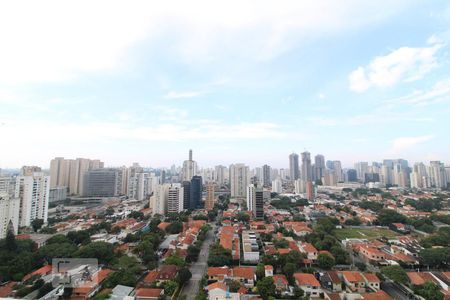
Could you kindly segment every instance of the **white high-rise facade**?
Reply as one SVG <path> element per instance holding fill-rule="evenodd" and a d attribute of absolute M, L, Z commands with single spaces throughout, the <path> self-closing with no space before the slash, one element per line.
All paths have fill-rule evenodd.
<path fill-rule="evenodd" d="M 447 184 L 447 180 L 446 175 L 444 164 L 439 161 L 431 161 L 430 164 L 430 173 L 429 171 L 432 186 L 438 188 L 446 188 Z"/>
<path fill-rule="evenodd" d="M 368 162 L 359 162 L 355 163 L 354 167 L 356 171 L 357 175 L 357 179 L 360 181 L 364 182 L 365 178 L 365 174 L 369 172 Z"/>
<path fill-rule="evenodd" d="M 168 191 L 167 212 L 170 213 L 177 213 L 183 211 L 184 194 L 184 190 L 181 184 L 173 184 L 169 187 Z"/>
<path fill-rule="evenodd" d="M 193 159 L 193 157 L 192 150 L 189 150 L 189 159 L 184 161 L 183 164 L 182 173 L 182 177 L 183 181 L 189 181 L 191 180 L 193 176 L 197 175 L 197 164 Z"/>
<path fill-rule="evenodd" d="M 220 165 L 215 167 L 214 180 L 219 186 L 221 186 L 228 182 L 227 169 L 225 166 Z"/>
<path fill-rule="evenodd" d="M 235 164 L 231 165 L 229 169 L 230 171 L 230 179 L 231 197 L 244 198 L 246 197 L 246 187 L 248 186 L 249 180 L 249 169 L 246 165 L 242 164 L 238 163 L 240 164 Z"/>
<path fill-rule="evenodd" d="M 312 170 L 310 153 L 306 151 L 302 153 L 301 154 L 301 162 L 302 160 L 301 169 L 301 179 L 305 181 L 311 181 L 312 179 Z"/>
<path fill-rule="evenodd" d="M 276 179 L 272 181 L 272 192 L 280 194 L 283 192 L 282 189 L 282 182 L 281 178 L 277 177 Z"/>
<path fill-rule="evenodd" d="M 12 229 L 14 234 L 18 233 L 19 220 L 20 208 L 20 199 L 12 197 L 7 193 L 0 192 L 0 239 L 4 238 L 10 228 Z"/>
<path fill-rule="evenodd" d="M 33 175 L 25 176 L 19 176 L 16 178 L 15 189 L 15 193 L 14 197 L 20 199 L 20 205 L 19 226 L 30 226 L 32 221 L 35 219 L 42 219 L 45 223 L 47 222 L 50 186 L 50 177 L 45 175 L 42 173 L 33 173 Z"/>
<path fill-rule="evenodd" d="M 163 184 L 157 186 L 152 197 L 150 197 L 150 208 L 152 209 L 152 213 L 153 215 L 157 214 L 164 215 L 167 213 L 168 200 L 169 190 L 171 185 L 169 184 Z"/>

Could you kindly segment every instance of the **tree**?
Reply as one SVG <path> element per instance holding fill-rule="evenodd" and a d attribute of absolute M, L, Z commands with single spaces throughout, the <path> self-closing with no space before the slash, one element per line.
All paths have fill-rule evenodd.
<path fill-rule="evenodd" d="M 16 241 L 14 233 L 12 230 L 8 230 L 7 233 L 5 240 L 5 248 L 10 251 L 15 251 L 17 248 L 18 247 Z"/>
<path fill-rule="evenodd" d="M 255 273 L 257 277 L 258 280 L 263 279 L 261 278 L 265 277 L 265 265 L 262 263 L 258 263 L 256 267 L 256 269 Z"/>
<path fill-rule="evenodd" d="M 298 299 L 302 298 L 304 296 L 304 292 L 301 288 L 297 287 L 295 287 L 293 291 L 295 298 Z"/>
<path fill-rule="evenodd" d="M 334 245 L 336 246 L 331 247 L 330 251 L 334 257 L 335 259 L 336 264 L 347 264 L 349 255 L 348 252 L 347 252 L 338 245 Z"/>
<path fill-rule="evenodd" d="M 420 286 L 418 286 L 414 287 L 414 293 L 423 297 L 428 300 L 443 300 L 444 298 L 441 292 L 440 293 L 440 289 L 437 285 L 430 281 L 427 281 L 427 282 Z"/>
<path fill-rule="evenodd" d="M 228 287 L 229 285 L 230 292 L 236 293 L 240 288 L 241 287 L 241 283 L 240 282 L 236 280 L 231 280 L 233 281 L 229 282 Z"/>
<path fill-rule="evenodd" d="M 53 290 L 53 288 L 52 283 L 45 283 L 41 288 L 40 286 L 37 296 L 37 298 L 40 298 L 44 296 L 49 293 L 49 292 Z"/>
<path fill-rule="evenodd" d="M 318 255 L 317 262 L 319 267 L 323 269 L 328 270 L 332 268 L 335 264 L 335 260 L 330 255 L 323 253 L 322 253 Z"/>
<path fill-rule="evenodd" d="M 449 247 L 445 247 L 443 248 L 437 248 L 425 249 L 421 250 L 420 254 L 419 255 L 422 260 L 422 262 L 426 265 L 433 267 L 439 267 L 441 266 L 446 267 L 446 262 L 450 261 L 450 249 Z"/>
<path fill-rule="evenodd" d="M 250 219 L 250 217 L 247 213 L 241 212 L 239 212 L 237 216 L 237 220 L 244 223 L 248 223 Z"/>
<path fill-rule="evenodd" d="M 397 283 L 405 284 L 409 282 L 409 278 L 407 274 L 403 268 L 399 266 L 390 266 L 384 267 L 381 269 L 381 273 L 385 276 Z"/>
<path fill-rule="evenodd" d="M 75 245 L 79 245 L 80 244 L 85 245 L 89 243 L 90 241 L 90 235 L 88 231 L 84 230 L 79 230 L 81 231 L 69 231 L 67 234 L 67 238 L 72 241 Z"/>
<path fill-rule="evenodd" d="M 231 251 L 222 247 L 220 244 L 216 244 L 211 247 L 209 254 L 208 261 L 208 265 L 211 266 L 220 266 L 231 265 L 232 263 L 232 258 Z"/>
<path fill-rule="evenodd" d="M 36 232 L 41 228 L 44 223 L 45 222 L 41 219 L 34 219 L 31 223 L 31 225 L 34 231 Z"/>
<path fill-rule="evenodd" d="M 180 269 L 177 276 L 177 281 L 181 287 L 183 285 L 191 279 L 192 275 L 189 269 L 185 267 L 184 267 Z"/>
<path fill-rule="evenodd" d="M 114 252 L 114 248 L 112 244 L 105 242 L 93 242 L 79 249 L 74 255 L 75 257 L 84 258 L 97 258 L 100 264 L 106 264 L 110 262 L 115 256 Z"/>
<path fill-rule="evenodd" d="M 189 245 L 187 249 L 187 255 L 186 259 L 188 262 L 192 262 L 197 261 L 199 254 L 201 249 L 196 245 L 195 244 L 193 245 Z"/>
<path fill-rule="evenodd" d="M 178 286 L 177 282 L 170 280 L 168 281 L 163 282 L 162 286 L 164 290 L 164 293 L 169 296 L 172 296 L 175 291 L 176 290 Z"/>
<path fill-rule="evenodd" d="M 129 218 L 133 218 L 137 220 L 142 220 L 144 218 L 144 214 L 142 212 L 138 211 L 132 211 L 128 216 Z"/>
<path fill-rule="evenodd" d="M 291 262 L 287 263 L 286 263 L 282 269 L 284 274 L 288 278 L 292 278 L 293 275 L 297 269 L 297 266 L 293 263 L 289 263 Z"/>
<path fill-rule="evenodd" d="M 389 209 L 383 209 L 379 212 L 378 217 L 378 222 L 382 225 L 388 226 L 389 225 L 393 223 L 406 223 L 407 219 L 405 216 L 393 210 Z"/>
<path fill-rule="evenodd" d="M 65 242 L 63 243 L 51 243 L 39 248 L 38 253 L 39 257 L 40 257 L 49 263 L 51 263 L 53 258 L 68 258 L 73 257 L 73 256 L 77 249 L 76 246 L 71 243 Z"/>
<path fill-rule="evenodd" d="M 289 245 L 287 240 L 283 239 L 279 239 L 274 242 L 274 246 L 277 248 L 288 248 Z"/>
<path fill-rule="evenodd" d="M 113 207 L 111 206 L 109 206 L 105 211 L 105 215 L 108 216 L 110 216 L 114 214 L 114 212 L 115 212 Z"/>
<path fill-rule="evenodd" d="M 361 262 L 356 262 L 355 265 L 360 271 L 366 271 L 367 267 L 365 263 Z"/>
<path fill-rule="evenodd" d="M 170 234 L 176 234 L 180 233 L 183 229 L 183 223 L 179 221 L 173 221 L 165 230 L 166 232 Z"/>
<path fill-rule="evenodd" d="M 267 299 L 271 296 L 274 296 L 275 294 L 276 288 L 272 277 L 264 277 L 264 278 L 258 281 L 257 284 L 257 290 L 261 297 L 266 300 Z"/>
<path fill-rule="evenodd" d="M 46 245 L 52 244 L 56 244 L 71 243 L 72 241 L 68 239 L 65 235 L 61 234 L 57 234 L 48 239 Z"/>
<path fill-rule="evenodd" d="M 164 260 L 164 264 L 169 265 L 175 265 L 178 267 L 184 267 L 186 263 L 184 259 L 179 256 L 175 254 L 172 255 L 168 257 Z"/>

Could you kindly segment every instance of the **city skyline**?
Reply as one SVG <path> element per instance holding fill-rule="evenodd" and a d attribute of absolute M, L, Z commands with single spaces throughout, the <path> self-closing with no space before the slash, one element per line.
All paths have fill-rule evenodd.
<path fill-rule="evenodd" d="M 0 51 L 0 134 L 8 146 L 1 149 L 0 168 L 9 168 L 32 164 L 46 166 L 53 157 L 98 157 L 112 166 L 129 165 L 133 162 L 160 167 L 185 160 L 186 149 L 196 148 L 199 166 L 244 162 L 253 166 L 267 163 L 275 167 L 286 167 L 285 154 L 293 151 L 319 153 L 332 160 L 341 160 L 344 167 L 357 161 L 377 161 L 387 158 L 401 157 L 411 162 L 439 160 L 449 163 L 450 142 L 448 138 L 450 87 L 448 52 L 450 9 L 448 2 L 392 1 L 369 3 L 350 1 L 337 4 L 322 2 L 251 3 L 229 2 L 225 4 L 196 1 L 189 4 L 175 1 L 158 5 L 142 2 L 124 5 L 108 2 L 108 11 L 104 10 L 104 3 L 89 4 L 90 9 L 85 11 L 83 2 L 72 4 L 69 10 L 58 2 L 28 3 L 31 13 L 23 13 L 23 6 L 13 2 L 0 4 L 0 36 L 3 42 Z"/>

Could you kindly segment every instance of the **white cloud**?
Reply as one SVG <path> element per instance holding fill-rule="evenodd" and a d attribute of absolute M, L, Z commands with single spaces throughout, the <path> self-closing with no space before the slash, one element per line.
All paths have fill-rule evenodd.
<path fill-rule="evenodd" d="M 430 89 L 426 90 L 418 90 L 406 96 L 398 98 L 385 101 L 385 105 L 392 106 L 402 106 L 406 105 L 411 106 L 426 106 L 434 103 L 438 103 L 450 101 L 450 79 L 446 79 L 436 82 Z"/>
<path fill-rule="evenodd" d="M 334 3 L 327 1 L 285 1 L 281 4 L 270 1 L 232 1 L 220 2 L 203 0 L 183 1 L 124 1 L 104 0 L 94 1 L 82 0 L 70 2 L 54 0 L 30 1 L 3 1 L 0 5 L 0 82 L 12 84 L 69 80 L 88 72 L 107 72 L 118 69 L 127 71 L 134 58 L 130 53 L 131 48 L 141 45 L 149 46 L 147 53 L 151 56 L 151 50 L 160 46 L 157 39 L 170 37 L 171 47 L 163 50 L 169 55 L 175 54 L 178 61 L 197 64 L 201 62 L 222 61 L 222 57 L 241 58 L 248 60 L 271 59 L 293 48 L 299 39 L 314 38 L 364 26 L 384 19 L 402 10 L 410 1 L 398 1 L 394 4 L 384 5 L 353 0 L 341 1 Z"/>
<path fill-rule="evenodd" d="M 394 154 L 403 154 L 408 150 L 420 144 L 427 142 L 431 140 L 436 136 L 432 135 L 423 135 L 425 136 L 405 137 L 400 137 L 393 140 L 391 152 Z"/>
<path fill-rule="evenodd" d="M 181 92 L 173 91 L 169 91 L 163 98 L 172 99 L 193 98 L 201 96 L 205 94 L 205 92 L 203 91 L 185 91 Z"/>
<path fill-rule="evenodd" d="M 326 127 L 330 126 L 334 126 L 338 125 L 338 121 L 335 119 L 320 117 L 311 117 L 306 119 L 315 126 L 326 126 Z"/>
<path fill-rule="evenodd" d="M 442 44 L 434 44 L 427 47 L 402 47 L 392 51 L 386 55 L 377 57 L 370 62 L 368 66 L 360 66 L 349 74 L 349 89 L 356 92 L 363 92 L 372 87 L 387 87 L 392 86 L 401 81 L 405 82 L 414 81 L 420 79 L 438 65 L 436 57 L 436 53 L 442 46 Z M 430 41 L 436 41 L 436 38 Z"/>

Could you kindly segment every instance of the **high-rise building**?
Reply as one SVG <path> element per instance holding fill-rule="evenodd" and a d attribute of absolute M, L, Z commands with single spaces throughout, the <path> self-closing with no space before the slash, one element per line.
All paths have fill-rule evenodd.
<path fill-rule="evenodd" d="M 447 186 L 447 180 L 446 175 L 445 168 L 444 164 L 439 161 L 431 161 L 430 164 L 430 173 L 429 171 L 432 186 L 438 188 L 446 188 Z"/>
<path fill-rule="evenodd" d="M 0 193 L 0 239 L 6 238 L 7 232 L 11 230 L 15 234 L 19 233 L 18 232 L 20 204 L 20 200 L 17 198 L 10 198 L 9 195 Z"/>
<path fill-rule="evenodd" d="M 271 167 L 267 165 L 264 165 L 262 168 L 262 180 L 263 186 L 268 187 L 271 185 Z"/>
<path fill-rule="evenodd" d="M 353 169 L 348 169 L 346 173 L 347 174 L 346 179 L 347 182 L 356 182 L 358 179 L 357 174 L 357 170 Z"/>
<path fill-rule="evenodd" d="M 47 222 L 49 201 L 50 183 L 50 177 L 40 172 L 36 172 L 31 175 L 16 177 L 14 198 L 19 198 L 20 203 L 19 226 L 30 226 L 32 221 L 36 219 L 42 219 L 45 223 Z"/>
<path fill-rule="evenodd" d="M 84 186 L 83 190 L 84 192 L 83 196 L 88 197 L 110 197 L 117 196 L 118 187 L 119 183 L 118 181 L 119 177 L 119 170 L 111 168 L 109 169 L 95 169 L 88 171 L 84 174 Z"/>
<path fill-rule="evenodd" d="M 264 218 L 263 203 L 264 205 L 264 194 L 263 189 L 253 184 L 249 184 L 247 187 L 247 209 L 252 212 L 253 215 L 255 219 L 259 219 L 260 220 Z"/>
<path fill-rule="evenodd" d="M 324 175 L 325 170 L 326 168 L 325 163 L 325 159 L 323 155 L 319 154 L 315 156 L 314 169 L 314 180 L 322 180 L 322 178 Z"/>
<path fill-rule="evenodd" d="M 273 181 L 272 182 L 272 192 L 280 194 L 283 192 L 282 187 L 282 181 L 280 177 L 278 177 Z"/>
<path fill-rule="evenodd" d="M 312 179 L 312 171 L 310 153 L 306 151 L 302 153 L 301 154 L 301 158 L 302 162 L 301 169 L 301 179 L 305 181 L 311 181 Z"/>
<path fill-rule="evenodd" d="M 358 162 L 354 165 L 357 175 L 357 179 L 361 181 L 364 181 L 365 177 L 365 174 L 369 172 L 368 167 L 368 162 Z"/>
<path fill-rule="evenodd" d="M 294 181 L 300 178 L 299 163 L 299 158 L 298 154 L 294 153 L 293 153 L 289 155 L 289 164 L 290 176 L 290 180 Z"/>
<path fill-rule="evenodd" d="M 73 159 L 65 159 L 62 157 L 58 157 L 50 161 L 50 169 L 51 187 L 67 187 L 69 195 L 82 195 L 84 186 L 84 176 L 87 171 L 95 169 L 100 169 L 104 167 L 104 163 L 99 160 L 93 160 L 81 158 Z"/>
<path fill-rule="evenodd" d="M 191 181 L 190 192 L 190 202 L 189 207 L 190 209 L 194 209 L 201 208 L 202 206 L 202 192 L 203 188 L 202 183 L 202 177 L 200 176 L 193 176 Z"/>
<path fill-rule="evenodd" d="M 167 212 L 170 213 L 177 213 L 183 211 L 184 200 L 183 199 L 184 195 L 183 186 L 182 188 L 180 184 L 173 184 L 169 187 L 168 191 Z"/>
<path fill-rule="evenodd" d="M 168 198 L 170 186 L 170 184 L 161 184 L 163 185 L 158 185 L 155 189 L 154 193 L 150 198 L 150 207 L 152 210 L 152 215 L 157 215 L 155 214 L 164 215 L 167 213 L 168 203 Z"/>
<path fill-rule="evenodd" d="M 306 192 L 306 186 L 304 181 L 300 179 L 297 179 L 294 183 L 294 188 L 295 194 L 297 194 L 298 195 Z"/>
<path fill-rule="evenodd" d="M 191 186 L 191 182 L 189 181 L 183 181 L 182 183 L 184 195 L 183 200 L 183 209 L 185 209 L 186 210 L 190 208 L 190 200 Z"/>
<path fill-rule="evenodd" d="M 225 185 L 227 181 L 227 169 L 225 166 L 219 165 L 215 167 L 214 179 L 215 181 L 219 186 L 219 187 Z"/>
<path fill-rule="evenodd" d="M 337 160 L 336 160 L 334 161 L 333 162 L 333 170 L 334 170 L 337 181 L 338 182 L 343 182 L 343 174 L 342 169 L 341 162 Z"/>
<path fill-rule="evenodd" d="M 429 188 L 431 185 L 431 181 L 427 173 L 427 169 L 425 165 L 422 163 L 415 163 L 412 169 L 412 171 L 410 175 L 410 183 L 412 188 Z"/>
<path fill-rule="evenodd" d="M 193 154 L 192 150 L 189 150 L 189 159 L 184 161 L 183 163 L 182 176 L 182 180 L 185 181 L 189 181 L 191 180 L 193 176 L 197 175 L 197 164 L 193 159 Z"/>
<path fill-rule="evenodd" d="M 214 183 L 210 182 L 206 185 L 206 192 L 205 205 L 205 209 L 209 211 L 213 209 L 214 207 L 215 197 L 214 193 L 215 191 L 215 187 Z"/>
<path fill-rule="evenodd" d="M 240 198 L 245 198 L 246 196 L 246 188 L 248 184 L 249 180 L 249 170 L 247 166 L 243 164 L 234 164 L 229 167 L 230 173 L 230 179 L 231 197 Z"/>
<path fill-rule="evenodd" d="M 305 185 L 306 189 L 306 199 L 310 201 L 313 201 L 315 197 L 315 192 L 313 183 L 311 181 L 307 181 Z"/>

